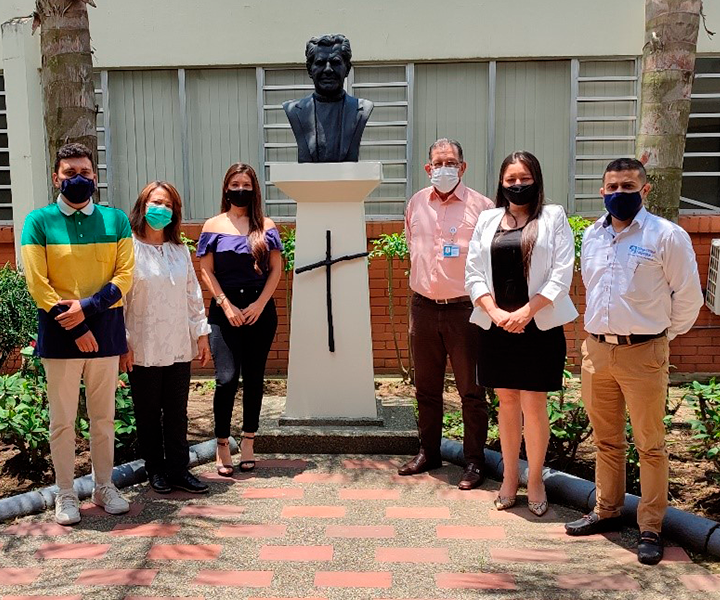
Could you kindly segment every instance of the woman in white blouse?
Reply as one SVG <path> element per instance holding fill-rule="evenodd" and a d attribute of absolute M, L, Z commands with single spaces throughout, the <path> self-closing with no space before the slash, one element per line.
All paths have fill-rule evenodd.
<path fill-rule="evenodd" d="M 188 472 L 187 409 L 192 358 L 198 357 L 204 367 L 210 356 L 208 337 L 210 330 L 205 314 L 202 294 L 188 250 L 180 239 L 181 199 L 177 189 L 167 182 L 155 181 L 147 185 L 140 194 L 130 214 L 130 222 L 133 233 L 135 264 L 132 287 L 124 301 L 127 338 L 129 351 L 120 360 L 121 370 L 128 372 L 135 412 L 140 450 L 151 486 L 157 493 L 169 493 L 173 488 L 196 493 L 206 493 L 209 487 Z"/>
<path fill-rule="evenodd" d="M 495 389 L 499 399 L 499 430 L 504 469 L 503 480 L 495 505 L 499 511 L 514 506 L 518 484 L 518 460 L 523 431 L 528 460 L 528 508 L 539 517 L 547 511 L 548 505 L 542 478 L 542 472 L 549 436 L 547 392 L 561 389 L 566 352 L 566 344 L 562 325 L 576 318 L 578 314 L 568 294 L 573 275 L 574 247 L 572 232 L 562 206 L 544 203 L 542 172 L 537 158 L 528 152 L 514 152 L 502 162 L 496 198 L 496 209 L 482 211 L 470 243 L 466 267 L 466 287 L 475 307 L 470 320 L 480 326 L 480 354 L 478 362 L 478 380 L 481 385 Z"/>

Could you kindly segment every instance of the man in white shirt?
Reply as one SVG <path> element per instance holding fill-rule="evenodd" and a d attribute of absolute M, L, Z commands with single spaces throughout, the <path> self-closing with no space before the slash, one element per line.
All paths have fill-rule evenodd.
<path fill-rule="evenodd" d="M 625 411 L 629 412 L 640 463 L 642 494 L 637 513 L 640 536 L 637 559 L 644 564 L 657 564 L 663 557 L 663 548 L 660 533 L 668 496 L 668 468 L 664 421 L 669 369 L 669 341 L 689 330 L 695 321 L 703 301 L 695 255 L 690 238 L 682 228 L 647 211 L 642 205 L 651 188 L 642 163 L 633 159 L 620 159 L 610 163 L 606 169 L 601 190 L 608 212 L 585 232 L 582 250 L 582 276 L 586 289 L 585 329 L 589 334 L 582 347 L 582 395 L 593 429 L 596 448 L 596 505 L 593 512 L 565 526 L 569 535 L 588 535 L 620 528 L 620 512 L 624 502 L 626 450 Z"/>

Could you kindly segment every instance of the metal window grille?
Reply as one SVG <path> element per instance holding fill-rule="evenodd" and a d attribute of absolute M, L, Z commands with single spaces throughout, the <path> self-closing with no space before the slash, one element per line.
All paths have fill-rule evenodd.
<path fill-rule="evenodd" d="M 720 212 L 720 57 L 698 57 L 696 61 L 696 72 L 691 97 L 691 111 L 685 148 L 683 170 L 683 184 L 681 194 L 681 210 Z"/>
<path fill-rule="evenodd" d="M 412 159 L 412 119 L 413 65 L 395 65 L 354 66 L 346 81 L 346 88 L 354 95 L 373 100 L 375 107 L 366 128 L 361 145 L 360 160 L 376 160 L 383 163 L 384 175 L 382 185 L 367 199 L 367 213 L 369 218 L 402 215 L 405 200 L 412 193 L 412 183 L 408 166 Z M 304 96 L 312 92 L 313 86 L 304 67 L 257 68 L 258 112 L 261 172 L 263 179 L 268 214 L 273 217 L 292 217 L 295 213 L 295 204 L 272 185 L 269 175 L 269 166 L 274 163 L 293 162 L 297 160 L 296 143 L 282 106 L 284 101 Z"/>
<path fill-rule="evenodd" d="M 11 183 L 11 179 L 9 159 L 9 151 L 5 87 L 3 74 L 0 72 L 0 222 L 12 222 L 13 215 L 12 210 Z"/>
<path fill-rule="evenodd" d="M 107 71 L 102 71 L 94 73 L 95 95 L 95 101 L 97 109 L 96 122 L 96 126 L 98 142 L 98 163 L 97 167 L 99 200 L 101 204 L 108 205 L 110 201 L 109 196 L 108 176 L 109 154 L 108 147 L 109 129 L 106 123 L 106 113 L 105 109 L 107 90 Z"/>

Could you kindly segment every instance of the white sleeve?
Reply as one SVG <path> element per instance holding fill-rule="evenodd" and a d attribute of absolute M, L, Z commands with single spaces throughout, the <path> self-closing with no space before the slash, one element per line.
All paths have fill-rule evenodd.
<path fill-rule="evenodd" d="M 483 250 L 481 246 L 481 239 L 484 228 L 484 224 L 487 219 L 482 219 L 482 213 L 476 225 L 469 245 L 465 271 L 465 287 L 474 305 L 478 298 L 491 293 L 487 280 L 487 267 L 484 263 L 483 254 Z"/>
<path fill-rule="evenodd" d="M 694 323 L 704 302 L 695 254 L 690 237 L 682 228 L 676 226 L 668 236 L 664 247 L 663 270 L 669 285 L 671 296 L 671 323 L 668 334 L 670 340 L 687 332 Z"/>
<path fill-rule="evenodd" d="M 550 276 L 538 292 L 552 302 L 556 301 L 560 296 L 568 294 L 572 282 L 575 256 L 574 255 L 574 238 L 567 218 L 562 207 L 558 207 L 553 219 L 553 228 L 554 248 Z"/>

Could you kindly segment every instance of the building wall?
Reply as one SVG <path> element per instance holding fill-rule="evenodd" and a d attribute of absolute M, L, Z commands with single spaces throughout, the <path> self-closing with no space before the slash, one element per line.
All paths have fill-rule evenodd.
<path fill-rule="evenodd" d="M 688 377 L 693 373 L 720 374 L 720 317 L 703 307 L 693 330 L 671 342 L 671 355 L 672 373 L 680 377 Z M 376 374 L 398 373 L 398 369 L 388 308 L 387 275 L 387 264 L 384 259 L 376 259 L 371 262 L 369 273 L 374 365 Z M 679 223 L 690 233 L 695 248 L 703 289 L 707 281 L 711 240 L 720 236 L 720 216 L 682 216 Z M 285 374 L 287 370 L 289 336 L 286 305 L 286 279 L 282 278 L 275 295 L 279 318 L 277 335 L 269 356 L 267 373 L 272 374 Z M 407 264 L 394 264 L 396 332 L 403 359 L 407 361 L 408 344 L 407 329 L 407 309 L 408 287 L 406 274 Z M 568 349 L 568 359 L 573 371 L 578 372 L 580 363 L 580 346 L 585 337 L 582 320 L 585 304 L 584 290 L 580 278 L 576 275 L 570 294 L 582 316 L 565 327 Z M 0 227 L 0 263 L 14 262 L 13 236 L 11 227 Z M 399 221 L 367 223 L 368 240 L 376 239 L 381 233 L 401 232 L 403 224 Z M 197 240 L 201 228 L 200 224 L 187 224 L 182 228 L 189 237 Z M 195 374 L 212 374 L 212 368 L 201 369 L 196 365 Z M 209 305 L 210 295 L 204 290 L 205 301 Z M 11 363 L 10 368 L 18 366 Z"/>

